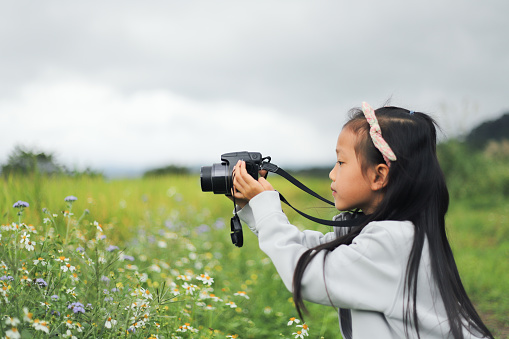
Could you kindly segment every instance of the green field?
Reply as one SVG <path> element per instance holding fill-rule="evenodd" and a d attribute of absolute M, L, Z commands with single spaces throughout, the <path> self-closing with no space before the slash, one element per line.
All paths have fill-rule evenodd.
<path fill-rule="evenodd" d="M 2 280 L 7 296 L 0 301 L 1 316 L 17 317 L 21 323 L 15 326 L 1 322 L 0 329 L 4 333 L 12 327 L 16 327 L 24 338 L 46 333 L 35 325 L 44 320 L 50 334 L 69 332 L 78 337 L 84 336 L 146 338 L 155 335 L 166 338 L 224 338 L 228 336 L 243 338 L 294 337 L 302 327 L 288 326 L 289 319 L 296 316 L 291 296 L 279 278 L 269 259 L 259 250 L 255 236 L 245 227 L 244 233 L 245 247 L 237 248 L 230 243 L 229 224 L 233 204 L 223 196 L 200 192 L 198 176 L 176 176 L 108 181 L 101 178 L 32 177 L 6 179 L 1 182 L 3 194 L 0 199 L 2 233 L 0 253 L 7 268 L 0 275 L 17 277 L 14 281 Z M 509 292 L 509 201 L 500 200 L 474 204 L 466 199 L 452 202 L 447 218 L 450 240 L 463 281 L 469 295 L 491 330 L 500 338 L 508 336 Z M 336 312 L 333 308 L 309 304 L 310 315 L 305 319 L 309 329 L 309 338 L 338 338 L 338 322 Z M 308 213 L 323 218 L 331 218 L 335 211 L 303 193 L 280 178 L 271 177 L 271 182 L 288 200 Z M 31 235 L 36 244 L 33 252 L 18 248 L 21 232 L 7 230 L 7 225 L 19 223 L 20 217 L 22 222 L 34 226 L 37 232 Z M 289 220 L 300 227 L 328 231 L 328 227 L 312 224 L 285 207 Z M 324 196 L 330 196 L 329 180 L 303 179 L 305 183 Z M 59 256 L 65 256 L 76 269 L 77 280 L 73 280 L 55 264 Z M 25 276 L 29 279 L 43 278 L 49 286 L 37 287 L 32 283 L 16 283 Z M 74 312 L 69 306 L 72 302 L 89 303 L 84 312 Z M 18 199 L 30 203 L 20 216 L 13 205 Z M 33 260 L 40 257 L 53 264 L 52 268 L 33 264 Z M 215 281 L 209 286 L 199 280 L 201 274 L 207 274 Z M 77 197 L 70 210 L 64 198 L 70 195 Z M 32 313 L 32 321 L 24 320 L 23 305 Z M 132 306 L 134 300 L 148 302 L 141 310 Z M 121 250 L 135 261 L 118 260 Z M 94 221 L 100 224 L 105 238 L 99 236 Z M 189 286 L 195 293 L 186 295 L 185 282 Z M 118 246 L 119 250 L 106 251 L 110 245 Z M 150 295 L 150 299 L 139 297 L 138 292 Z M 67 293 L 74 286 L 77 296 Z M 111 328 L 104 326 L 110 317 Z M 76 251 L 80 246 L 85 252 Z"/>

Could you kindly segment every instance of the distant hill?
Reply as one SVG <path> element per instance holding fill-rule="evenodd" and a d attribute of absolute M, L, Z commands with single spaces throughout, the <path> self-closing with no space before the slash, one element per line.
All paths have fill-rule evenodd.
<path fill-rule="evenodd" d="M 509 141 L 509 111 L 499 118 L 495 120 L 489 121 L 484 122 L 474 129 L 466 136 L 465 141 L 472 146 L 476 148 L 484 148 L 489 141 L 500 141 L 505 139 Z"/>

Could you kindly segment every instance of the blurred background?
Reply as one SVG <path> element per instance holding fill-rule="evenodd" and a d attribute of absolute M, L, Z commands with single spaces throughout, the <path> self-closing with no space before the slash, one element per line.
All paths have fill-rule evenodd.
<path fill-rule="evenodd" d="M 7 165 L 10 156 L 26 153 L 49 155 L 52 161 L 78 171 L 93 170 L 109 177 L 138 176 L 149 170 L 169 166 L 194 169 L 219 161 L 220 154 L 239 150 L 260 151 L 281 166 L 299 168 L 328 166 L 335 161 L 334 149 L 337 136 L 350 108 L 359 107 L 363 100 L 378 108 L 386 103 L 432 114 L 445 130 L 442 139 L 463 138 L 483 122 L 499 119 L 509 110 L 509 46 L 507 42 L 509 2 L 501 0 L 466 0 L 413 2 L 401 0 L 375 1 L 263 1 L 249 2 L 227 1 L 122 1 L 51 2 L 0 1 L 0 164 Z"/>

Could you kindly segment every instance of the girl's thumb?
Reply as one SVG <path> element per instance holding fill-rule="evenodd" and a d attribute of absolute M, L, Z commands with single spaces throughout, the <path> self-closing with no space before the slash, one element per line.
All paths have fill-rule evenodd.
<path fill-rule="evenodd" d="M 264 190 L 274 190 L 272 186 L 265 178 L 261 177 L 260 177 L 258 181 L 259 181 L 259 182 L 262 186 Z"/>

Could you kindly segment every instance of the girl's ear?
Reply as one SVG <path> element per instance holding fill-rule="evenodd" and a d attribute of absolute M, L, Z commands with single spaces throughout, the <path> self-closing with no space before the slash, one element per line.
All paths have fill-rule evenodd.
<path fill-rule="evenodd" d="M 376 165 L 373 172 L 372 173 L 370 180 L 371 189 L 374 191 L 378 191 L 383 189 L 388 183 L 388 179 L 389 167 L 385 164 L 379 164 L 377 165 Z"/>

